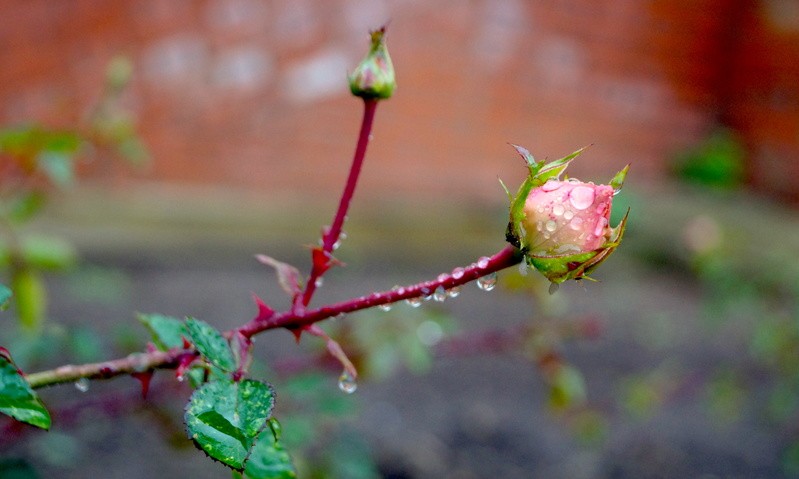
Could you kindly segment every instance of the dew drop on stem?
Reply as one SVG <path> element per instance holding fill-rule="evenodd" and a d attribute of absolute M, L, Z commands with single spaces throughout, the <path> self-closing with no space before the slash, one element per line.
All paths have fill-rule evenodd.
<path fill-rule="evenodd" d="M 484 291 L 490 291 L 494 289 L 496 285 L 497 281 L 497 273 L 491 273 L 477 279 L 477 284 L 478 288 Z"/>
<path fill-rule="evenodd" d="M 482 269 L 483 269 L 487 268 L 489 264 L 490 258 L 484 256 L 484 257 L 479 258 L 477 262 L 477 266 Z"/>
<path fill-rule="evenodd" d="M 85 392 L 89 391 L 90 383 L 89 379 L 85 378 L 79 378 L 79 379 L 75 381 L 74 385 L 77 390 L 81 392 Z"/>
<path fill-rule="evenodd" d="M 354 393 L 357 389 L 357 383 L 355 379 L 348 371 L 344 370 L 339 377 L 338 384 L 339 389 L 346 394 L 350 394 Z"/>
<path fill-rule="evenodd" d="M 389 303 L 384 304 L 378 305 L 378 308 L 383 311 L 387 312 L 391 310 L 392 309 L 392 305 Z"/>
<path fill-rule="evenodd" d="M 407 304 L 411 306 L 412 307 L 417 308 L 421 305 L 422 301 L 423 300 L 419 297 L 412 297 L 414 298 L 409 298 L 405 300 Z"/>
<path fill-rule="evenodd" d="M 445 301 L 447 297 L 447 293 L 445 289 L 441 286 L 439 286 L 432 295 L 434 300 L 437 302 L 441 302 Z"/>
<path fill-rule="evenodd" d="M 447 294 L 450 298 L 454 298 L 460 295 L 461 290 L 459 286 L 455 286 L 447 290 Z"/>

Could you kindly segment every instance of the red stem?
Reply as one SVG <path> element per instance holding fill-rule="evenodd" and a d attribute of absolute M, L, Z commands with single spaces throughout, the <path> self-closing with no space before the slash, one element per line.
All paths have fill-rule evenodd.
<path fill-rule="evenodd" d="M 307 306 L 310 302 L 316 289 L 317 280 L 322 277 L 330 265 L 330 255 L 341 234 L 342 229 L 364 160 L 367 146 L 370 139 L 372 126 L 378 101 L 374 99 L 364 99 L 364 111 L 359 135 L 348 178 L 340 200 L 339 206 L 332 223 L 325 233 L 322 238 L 322 253 L 324 258 L 324 262 L 314 260 L 311 273 L 302 296 L 302 307 Z"/>
<path fill-rule="evenodd" d="M 285 312 L 275 314 L 265 319 L 256 318 L 238 329 L 238 333 L 246 337 L 250 337 L 265 330 L 284 327 L 289 328 L 297 328 L 315 323 L 322 320 L 342 314 L 400 301 L 412 298 L 425 297 L 432 294 L 439 288 L 448 289 L 459 286 L 519 263 L 523 257 L 516 248 L 509 245 L 491 257 L 485 257 L 470 265 L 462 268 L 456 268 L 452 273 L 440 275 L 437 279 L 419 283 L 382 292 L 377 292 L 364 296 L 310 310 L 297 311 L 293 309 Z"/>

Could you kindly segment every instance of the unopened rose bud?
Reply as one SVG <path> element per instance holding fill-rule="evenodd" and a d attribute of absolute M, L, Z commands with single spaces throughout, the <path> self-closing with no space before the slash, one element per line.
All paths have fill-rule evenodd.
<path fill-rule="evenodd" d="M 377 30 L 371 32 L 371 43 L 370 50 L 366 56 L 349 76 L 349 85 L 353 95 L 366 99 L 388 99 L 392 94 L 396 87 L 394 68 L 385 43 L 385 26 Z"/>
<path fill-rule="evenodd" d="M 613 196 L 622 186 L 628 167 L 619 172 L 609 185 L 600 185 L 575 179 L 559 180 L 560 176 L 569 164 L 582 150 L 550 163 L 536 162 L 526 149 L 515 147 L 528 163 L 530 174 L 523 184 L 515 198 L 511 197 L 511 220 L 508 226 L 507 239 L 525 254 L 527 263 L 535 268 L 555 284 L 571 279 L 583 279 L 615 250 L 622 238 L 627 216 L 614 228 L 609 225 Z"/>

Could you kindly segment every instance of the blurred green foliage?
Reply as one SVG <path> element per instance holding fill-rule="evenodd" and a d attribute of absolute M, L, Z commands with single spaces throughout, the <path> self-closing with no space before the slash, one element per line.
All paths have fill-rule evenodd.
<path fill-rule="evenodd" d="M 674 172 L 678 177 L 698 184 L 721 189 L 732 189 L 741 186 L 745 178 L 745 151 L 741 142 L 732 131 L 725 129 L 717 129 L 698 145 L 677 155 L 674 162 Z"/>

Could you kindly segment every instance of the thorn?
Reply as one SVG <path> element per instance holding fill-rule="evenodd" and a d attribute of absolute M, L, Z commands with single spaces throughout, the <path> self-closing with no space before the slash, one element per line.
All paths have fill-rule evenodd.
<path fill-rule="evenodd" d="M 131 376 L 136 379 L 141 383 L 142 399 L 146 399 L 151 381 L 154 375 L 154 370 L 148 370 L 143 372 L 137 372 L 131 373 Z"/>

